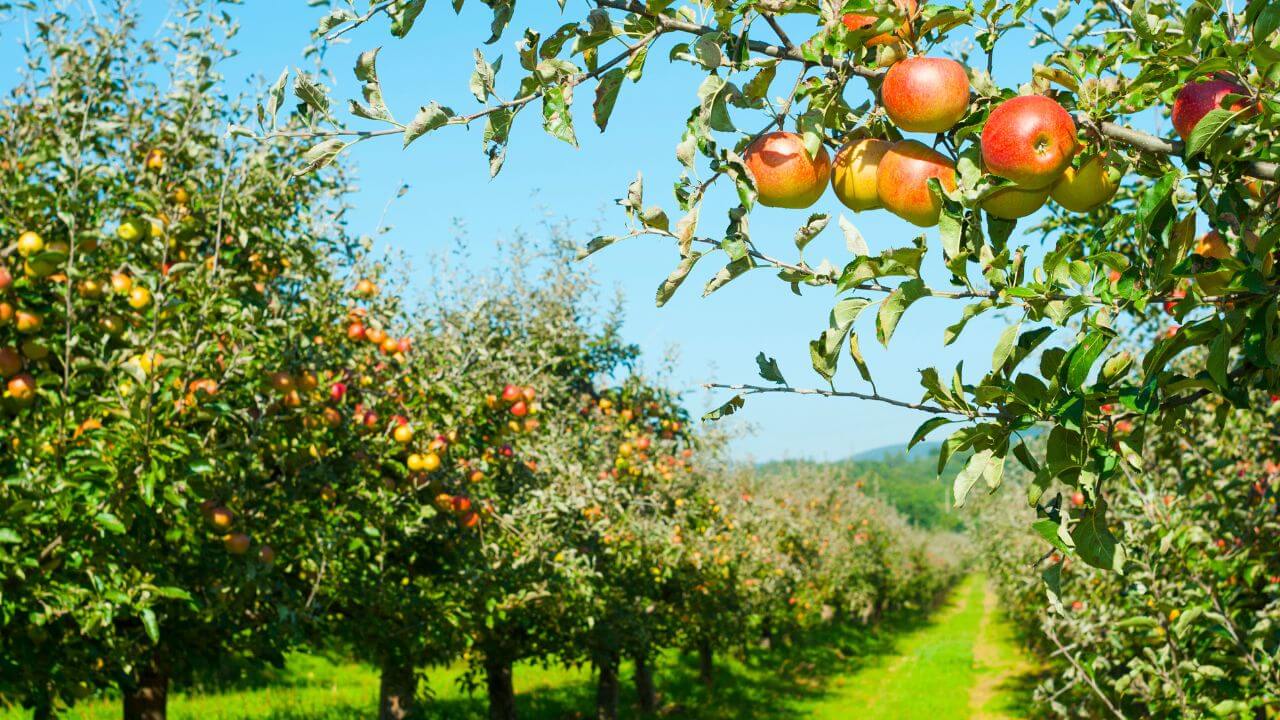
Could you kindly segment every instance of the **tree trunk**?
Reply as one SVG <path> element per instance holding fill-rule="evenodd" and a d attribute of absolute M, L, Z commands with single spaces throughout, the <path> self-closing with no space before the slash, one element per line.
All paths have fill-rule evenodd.
<path fill-rule="evenodd" d="M 642 653 L 635 655 L 634 662 L 635 666 L 634 675 L 635 684 L 638 700 L 639 709 L 642 714 L 651 714 L 657 711 L 657 698 L 652 669 L 649 664 L 647 654 Z"/>
<path fill-rule="evenodd" d="M 709 688 L 712 687 L 714 678 L 714 654 L 713 649 L 709 640 L 704 639 L 699 641 L 698 645 L 699 661 L 699 676 L 704 685 Z"/>
<path fill-rule="evenodd" d="M 486 659 L 486 671 L 489 702 L 489 720 L 515 720 L 516 714 L 512 667 L 511 663 L 500 658 Z"/>
<path fill-rule="evenodd" d="M 617 720 L 618 714 L 620 687 L 619 676 L 619 661 L 617 655 L 613 653 L 609 653 L 597 663 L 599 673 L 598 682 L 596 704 L 597 709 L 596 714 L 597 720 Z"/>
<path fill-rule="evenodd" d="M 167 698 L 169 679 L 166 671 L 157 663 L 153 661 L 141 670 L 135 686 L 126 690 L 123 703 L 123 720 L 167 720 Z"/>
<path fill-rule="evenodd" d="M 412 717 L 415 709 L 416 685 L 417 680 L 413 666 L 387 658 L 383 663 L 380 679 L 379 720 L 405 720 Z"/>
<path fill-rule="evenodd" d="M 32 720 L 53 720 L 57 717 L 52 700 L 42 699 L 34 706 Z"/>

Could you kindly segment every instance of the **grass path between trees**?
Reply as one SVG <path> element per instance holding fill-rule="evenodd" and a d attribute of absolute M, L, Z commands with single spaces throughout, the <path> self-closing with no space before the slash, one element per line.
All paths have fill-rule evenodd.
<path fill-rule="evenodd" d="M 871 632 L 851 628 L 828 633 L 807 644 L 749 653 L 744 661 L 719 659 L 713 693 L 699 683 L 693 658 L 670 652 L 657 667 L 657 683 L 668 707 L 663 716 L 701 720 L 777 720 L 801 718 L 879 720 L 1017 720 L 1024 717 L 1030 668 L 998 612 L 996 597 L 981 576 L 971 576 L 957 586 L 947 601 L 933 614 L 900 617 Z M 369 667 L 310 655 L 295 655 L 285 671 L 269 672 L 236 690 L 215 694 L 176 693 L 169 706 L 172 720 L 351 720 L 372 717 L 379 683 Z M 595 688 L 588 668 L 518 666 L 515 678 L 521 717 L 526 720 L 559 720 L 590 717 Z M 428 672 L 433 698 L 422 720 L 456 720 L 486 716 L 482 696 L 470 696 L 458 687 L 459 668 L 444 668 Z M 88 703 L 62 716 L 68 720 L 113 720 L 120 716 L 117 703 L 104 701 Z M 623 718 L 633 719 L 634 694 L 623 693 Z M 16 720 L 29 717 L 19 711 L 0 709 L 0 720 Z"/>

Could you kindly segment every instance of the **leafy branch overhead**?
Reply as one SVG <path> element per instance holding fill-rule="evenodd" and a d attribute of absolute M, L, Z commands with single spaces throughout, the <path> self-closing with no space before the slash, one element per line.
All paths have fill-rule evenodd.
<path fill-rule="evenodd" d="M 930 413 L 914 442 L 948 426 L 939 471 L 955 456 L 954 501 L 961 505 L 980 484 L 993 492 L 1002 484 L 1009 455 L 1034 477 L 1028 499 L 1060 528 L 1048 534 L 1087 562 L 1122 570 L 1124 552 L 1113 548 L 1104 508 L 1121 472 L 1139 468 L 1147 431 L 1176 424 L 1188 407 L 1206 401 L 1246 408 L 1257 395 L 1280 391 L 1280 279 L 1273 271 L 1280 221 L 1276 139 L 1280 122 L 1280 9 L 1265 0 L 1220 9 L 1168 0 L 1112 0 L 1087 6 L 1026 0 L 949 5 L 883 0 L 811 0 L 697 3 L 594 0 L 583 7 L 564 4 L 559 26 L 523 29 L 510 59 L 477 49 L 471 78 L 459 78 L 479 105 L 458 113 L 429 98 L 407 126 L 384 105 L 372 49 L 356 65 L 363 100 L 351 102 L 355 125 L 337 119 L 324 90 L 300 74 L 293 82 L 303 129 L 276 129 L 284 78 L 267 94 L 253 136 L 265 142 L 299 142 L 303 171 L 318 169 L 355 142 L 398 134 L 406 145 L 427 134 L 484 120 L 483 149 L 494 174 L 501 169 L 517 116 L 539 103 L 544 131 L 576 147 L 575 98 L 591 103 L 594 123 L 603 133 L 615 114 L 644 112 L 627 104 L 627 91 L 658 58 L 701 76 L 684 125 L 671 131 L 679 175 L 670 205 L 646 204 L 641 176 L 620 193 L 626 229 L 590 240 L 581 257 L 641 235 L 671 243 L 677 257 L 667 278 L 654 278 L 660 306 L 708 264 L 702 294 L 722 291 L 745 273 L 767 269 L 795 294 L 816 288 L 833 295 L 827 323 L 815 317 L 809 356 L 822 388 L 791 386 L 777 362 L 763 353 L 756 359 L 765 385 L 715 384 L 736 394 L 709 418 L 740 411 L 747 395 L 778 392 L 864 399 Z M 868 332 L 888 346 L 918 307 L 943 301 L 961 304 L 941 340 L 952 344 L 976 318 L 1006 320 L 980 369 L 923 367 L 919 401 L 880 393 L 862 350 Z M 393 36 L 424 35 L 424 3 L 400 1 L 324 20 L 316 34 L 323 44 L 386 15 Z M 908 242 L 863 235 L 855 218 L 866 211 L 891 213 L 920 233 Z M 793 238 L 753 236 L 750 218 L 763 207 L 795 212 Z M 514 1 L 490 0 L 490 45 L 513 34 Z M 845 258 L 815 260 L 814 247 L 834 220 L 844 238 Z M 707 235 L 705 201 L 712 194 L 729 208 L 720 233 Z M 1013 51 L 1029 31 L 1035 62 L 1010 70 Z M 1085 496 L 1082 512 L 1049 512 L 1064 491 Z M 811 209 L 829 190 L 849 212 L 839 216 Z M 846 389 L 838 360 L 847 353 L 859 390 Z M 1203 358 L 1198 368 L 1179 361 L 1188 355 Z M 1176 138 L 1151 132 L 1170 124 Z"/>

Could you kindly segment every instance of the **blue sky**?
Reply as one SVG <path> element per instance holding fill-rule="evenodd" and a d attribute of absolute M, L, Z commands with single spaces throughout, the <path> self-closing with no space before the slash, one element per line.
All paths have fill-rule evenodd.
<path fill-rule="evenodd" d="M 613 203 L 639 171 L 645 175 L 646 203 L 662 203 L 675 220 L 680 216 L 669 189 L 681 170 L 673 153 L 703 73 L 665 61 L 670 40 L 650 55 L 644 81 L 623 87 L 607 134 L 600 135 L 591 120 L 592 87 L 580 88 L 574 105 L 579 150 L 543 134 L 537 107 L 518 119 L 503 172 L 490 180 L 478 124 L 471 130 L 447 126 L 402 151 L 397 137 L 359 144 L 345 160 L 360 168 L 354 227 L 361 232 L 375 228 L 386 204 L 403 182 L 410 192 L 390 207 L 385 220 L 395 228 L 381 240 L 410 256 L 414 283 L 432 283 L 431 253 L 446 249 L 460 220 L 475 246 L 473 261 L 500 270 L 491 241 L 524 226 L 534 233 L 549 214 L 569 220 L 585 242 L 595 229 L 609 234 L 623 229 L 623 214 Z M 679 260 L 675 247 L 663 240 L 639 238 L 611 247 L 592 258 L 596 276 L 610 294 L 615 286 L 626 299 L 625 334 L 655 360 L 673 347 L 679 352 L 674 378 L 697 412 L 730 396 L 698 390 L 702 381 L 757 382 L 755 355 L 761 350 L 774 357 L 794 386 L 821 387 L 824 381 L 810 368 L 807 343 L 825 327 L 833 296 L 831 289 L 809 288 L 798 298 L 767 269 L 750 272 L 706 299 L 700 297 L 702 284 L 721 266 L 720 257 L 704 259 L 675 298 L 661 309 L 653 307 L 654 290 Z M 505 37 L 485 47 L 490 11 L 474 0 L 457 16 L 445 2 L 430 2 L 408 39 L 394 40 L 380 19 L 347 36 L 352 42 L 329 48 L 324 64 L 336 75 L 335 100 L 360 96 L 351 69 L 358 52 L 380 44 L 379 68 L 387 103 L 402 122 L 431 99 L 465 112 L 477 107 L 468 89 L 474 49 L 482 46 L 487 57 L 507 56 L 498 87 L 510 98 L 519 77 L 514 45 L 525 26 L 537 27 L 544 37 L 565 21 L 551 0 L 525 0 Z M 904 442 L 924 418 L 915 412 L 854 400 L 772 395 L 751 397 L 741 415 L 756 431 L 738 441 L 740 451 L 757 459 L 792 457 L 838 458 L 883 445 Z M 869 311 L 859 323 L 863 350 L 882 394 L 913 401 L 921 396 L 917 370 L 931 364 L 948 370 L 963 359 L 970 380 L 989 370 L 991 346 L 1006 323 L 998 315 L 976 320 L 953 346 L 942 347 L 942 331 L 959 317 L 962 305 L 950 300 L 925 300 L 908 311 L 888 351 L 876 344 Z M 243 23 L 235 57 L 221 67 L 233 91 L 259 76 L 274 79 L 283 67 L 312 68 L 301 54 L 323 9 L 308 7 L 305 0 L 251 0 L 227 9 Z M 830 212 L 834 221 L 805 251 L 811 264 L 826 257 L 840 267 L 850 259 L 835 219 L 842 211 L 861 231 L 872 251 L 909 244 L 920 231 L 883 211 L 853 214 L 828 193 L 809 211 L 758 208 L 751 216 L 752 237 L 763 252 L 794 259 L 792 236 L 812 211 Z M 1028 49 L 1026 33 L 1010 36 L 996 52 L 996 81 L 1008 87 L 1025 82 L 1040 51 Z M 719 237 L 731 199 L 726 185 L 704 208 L 699 235 Z M 929 230 L 925 278 L 933 286 L 945 285 L 936 230 Z M 17 67 L 20 32 L 0 32 L 0 67 Z M 835 381 L 837 389 L 867 389 L 845 356 Z M 140 0 L 152 22 L 159 22 L 169 7 L 167 0 Z M 786 67 L 773 85 L 771 97 L 789 89 L 796 69 Z M 797 42 L 813 30 L 796 21 L 787 27 Z M 570 12 L 581 18 L 586 0 L 569 0 Z M 744 129 L 762 125 L 762 117 L 742 117 Z M 852 105 L 870 96 L 858 85 Z"/>

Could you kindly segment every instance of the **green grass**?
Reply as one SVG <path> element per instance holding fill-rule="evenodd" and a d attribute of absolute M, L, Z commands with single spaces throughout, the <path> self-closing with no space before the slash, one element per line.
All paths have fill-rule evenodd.
<path fill-rule="evenodd" d="M 741 660 L 718 657 L 713 693 L 700 683 L 694 658 L 671 651 L 658 661 L 655 680 L 670 715 L 693 720 L 848 718 L 863 720 L 993 720 L 1024 717 L 1027 666 L 998 613 L 981 577 L 971 577 L 956 588 L 948 602 L 933 614 L 900 615 L 871 630 L 844 627 L 769 651 L 752 650 Z M 176 720 L 351 720 L 374 717 L 378 686 L 376 672 L 364 665 L 312 655 L 292 655 L 285 670 L 267 675 L 259 686 L 217 694 L 176 693 L 170 703 L 170 717 Z M 591 717 L 595 690 L 590 669 L 520 665 L 515 674 L 520 716 L 528 720 L 559 720 Z M 460 667 L 430 669 L 425 693 L 433 695 L 423 720 L 449 720 L 482 717 L 487 713 L 483 694 L 472 697 L 459 688 Z M 120 713 L 118 703 L 100 699 L 83 705 L 63 715 L 69 720 L 114 720 Z M 634 690 L 623 686 L 623 718 L 634 718 Z M 20 711 L 0 709 L 0 720 L 26 718 Z M 624 677 L 630 680 L 630 668 L 623 667 Z"/>

